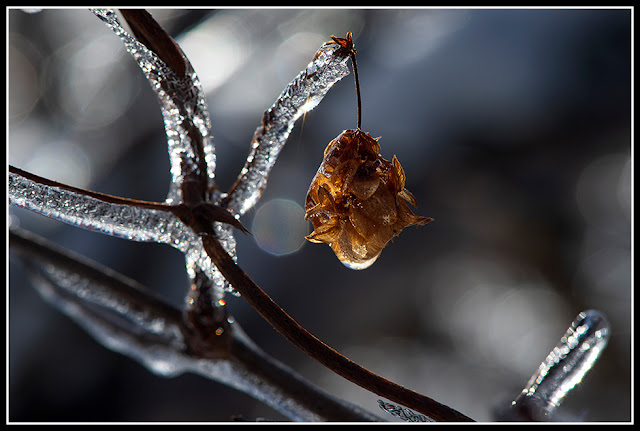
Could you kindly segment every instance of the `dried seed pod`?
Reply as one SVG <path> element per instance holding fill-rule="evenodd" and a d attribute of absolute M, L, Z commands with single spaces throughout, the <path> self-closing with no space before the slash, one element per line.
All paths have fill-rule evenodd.
<path fill-rule="evenodd" d="M 306 237 L 309 241 L 328 244 L 342 263 L 353 269 L 366 269 L 376 260 L 387 243 L 403 229 L 411 224 L 424 225 L 433 219 L 414 215 L 405 201 L 416 207 L 416 201 L 412 194 L 404 188 L 405 175 L 396 156 L 390 163 L 380 155 L 380 147 L 376 139 L 361 130 L 361 105 L 355 50 L 351 32 L 343 39 L 332 36 L 332 41 L 348 51 L 352 62 L 356 87 L 357 103 L 357 129 L 345 130 L 326 147 L 324 154 L 324 159 L 310 186 L 305 203 L 305 218 L 310 219 L 315 231 Z"/>
<path fill-rule="evenodd" d="M 311 183 L 305 202 L 306 218 L 312 222 L 315 230 L 305 238 L 312 242 L 328 244 L 342 263 L 353 269 L 364 269 L 373 264 L 389 241 L 409 225 L 424 225 L 434 219 L 414 215 L 406 202 L 416 206 L 416 200 L 405 187 L 405 173 L 396 157 L 390 162 L 379 155 L 380 147 L 376 139 L 359 129 L 345 130 L 326 147 L 324 154 L 324 159 Z"/>

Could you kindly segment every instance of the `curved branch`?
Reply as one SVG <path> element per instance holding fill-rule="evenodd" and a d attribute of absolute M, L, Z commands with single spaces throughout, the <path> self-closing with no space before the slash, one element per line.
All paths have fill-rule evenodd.
<path fill-rule="evenodd" d="M 202 234 L 203 246 L 220 271 L 248 303 L 283 336 L 308 355 L 342 377 L 369 391 L 410 408 L 427 416 L 436 421 L 447 421 L 464 422 L 473 420 L 461 413 L 430 398 L 408 389 L 375 374 L 344 356 L 308 332 L 275 303 L 233 260 L 219 243 L 212 231 L 208 234 Z"/>
<path fill-rule="evenodd" d="M 172 181 L 167 201 L 176 204 L 184 202 L 188 205 L 204 200 L 211 200 L 215 187 L 213 181 L 216 163 L 215 149 L 210 131 L 211 122 L 204 94 L 197 76 L 190 63 L 177 44 L 158 24 L 149 13 L 143 10 L 123 10 L 122 13 L 134 33 L 135 37 L 125 31 L 112 9 L 92 9 L 93 13 L 99 18 L 121 38 L 128 52 L 132 54 L 148 80 L 158 99 L 164 121 L 171 167 Z"/>

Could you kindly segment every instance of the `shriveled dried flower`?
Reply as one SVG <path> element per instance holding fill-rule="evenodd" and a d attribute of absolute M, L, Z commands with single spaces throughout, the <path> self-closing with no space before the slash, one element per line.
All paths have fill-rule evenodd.
<path fill-rule="evenodd" d="M 405 174 L 396 156 L 391 162 L 381 157 L 379 141 L 360 129 L 360 102 L 356 63 L 351 33 L 347 33 L 347 39 L 332 37 L 333 41 L 349 51 L 354 69 L 358 99 L 358 128 L 345 130 L 326 147 L 323 160 L 309 188 L 305 201 L 306 218 L 312 221 L 314 231 L 305 238 L 311 242 L 328 244 L 341 262 L 351 269 L 364 269 L 373 264 L 387 244 L 407 226 L 426 224 L 434 219 L 413 214 L 407 203 L 418 206 L 414 197 L 405 187 Z"/>
<path fill-rule="evenodd" d="M 434 219 L 414 215 L 406 202 L 416 206 L 416 200 L 405 187 L 405 174 L 397 158 L 390 162 L 379 155 L 380 145 L 370 134 L 359 129 L 349 129 L 344 131 L 327 146 L 323 161 L 310 186 L 305 202 L 306 216 L 313 223 L 314 231 L 305 238 L 312 242 L 329 244 L 342 263 L 353 269 L 365 269 L 375 261 L 389 241 L 407 226 L 426 224 Z"/>

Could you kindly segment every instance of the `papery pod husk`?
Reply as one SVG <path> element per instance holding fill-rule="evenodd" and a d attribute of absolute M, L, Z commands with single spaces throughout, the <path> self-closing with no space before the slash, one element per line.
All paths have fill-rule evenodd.
<path fill-rule="evenodd" d="M 314 231 L 305 238 L 312 242 L 328 244 L 342 263 L 353 269 L 363 269 L 369 267 L 378 257 L 385 246 L 407 226 L 426 224 L 434 219 L 413 214 L 406 202 L 416 206 L 416 200 L 405 187 L 405 174 L 395 155 L 391 162 L 381 157 L 379 141 L 360 129 L 347 129 L 331 141 L 325 150 L 323 160 L 309 188 L 305 201 L 306 218 L 312 222 Z"/>

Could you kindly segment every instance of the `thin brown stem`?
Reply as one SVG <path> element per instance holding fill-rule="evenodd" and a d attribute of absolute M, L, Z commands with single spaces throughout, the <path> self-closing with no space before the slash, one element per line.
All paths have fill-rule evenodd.
<path fill-rule="evenodd" d="M 351 50 L 350 57 L 352 63 L 354 74 L 355 83 L 357 100 L 357 129 L 361 129 L 361 99 L 359 81 L 356 61 L 355 50 Z"/>
<path fill-rule="evenodd" d="M 232 259 L 220 244 L 213 232 L 202 235 L 203 246 L 220 271 L 248 303 L 283 336 L 308 355 L 342 377 L 369 391 L 421 413 L 437 421 L 467 422 L 473 420 L 466 416 L 430 398 L 408 389 L 375 374 L 344 356 L 314 336 L 301 326 L 268 296 Z"/>
<path fill-rule="evenodd" d="M 331 35 L 332 41 L 327 43 L 334 43 L 340 45 L 348 54 L 351 60 L 353 68 L 356 91 L 357 101 L 357 129 L 361 129 L 361 101 L 359 81 L 356 59 L 356 50 L 353 43 L 352 38 L 352 34 L 350 31 L 346 34 L 346 38 L 339 38 L 335 36 Z"/>

